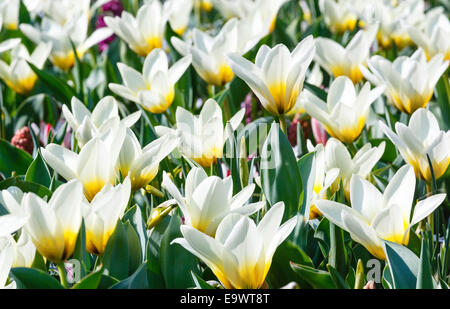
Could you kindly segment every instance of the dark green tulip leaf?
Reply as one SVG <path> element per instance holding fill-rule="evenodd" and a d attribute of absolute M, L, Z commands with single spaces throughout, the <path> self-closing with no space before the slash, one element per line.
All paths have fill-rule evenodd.
<path fill-rule="evenodd" d="M 11 274 L 19 289 L 63 289 L 62 285 L 54 278 L 47 273 L 41 270 L 32 268 L 24 268 L 20 267 L 11 269 Z"/>

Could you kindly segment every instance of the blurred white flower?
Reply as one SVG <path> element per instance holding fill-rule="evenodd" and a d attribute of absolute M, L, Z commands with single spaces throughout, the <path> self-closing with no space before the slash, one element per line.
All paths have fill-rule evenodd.
<path fill-rule="evenodd" d="M 324 17 L 325 24 L 329 27 L 331 31 L 341 34 L 348 30 L 351 31 L 355 28 L 357 20 L 357 16 L 352 8 L 352 0 L 319 0 L 319 6 L 321 13 Z"/>
<path fill-rule="evenodd" d="M 42 69 L 52 49 L 52 43 L 45 43 L 41 42 L 36 47 L 31 55 L 23 44 L 21 44 L 12 49 L 10 53 L 11 61 L 8 65 L 4 60 L 0 60 L 0 77 L 13 91 L 22 95 L 28 94 L 34 87 L 37 77 L 37 76 L 27 63 L 28 61 L 37 67 L 37 68 Z"/>

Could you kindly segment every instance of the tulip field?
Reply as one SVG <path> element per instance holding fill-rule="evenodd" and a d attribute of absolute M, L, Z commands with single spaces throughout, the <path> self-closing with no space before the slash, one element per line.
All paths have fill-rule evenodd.
<path fill-rule="evenodd" d="M 450 288 L 450 69 L 450 0 L 5 0 L 0 0 L 0 289 L 165 289 L 192 290 L 259 289 L 263 290 L 312 289 L 446 289 Z M 179 303 L 198 302 L 203 299 L 180 298 Z"/>

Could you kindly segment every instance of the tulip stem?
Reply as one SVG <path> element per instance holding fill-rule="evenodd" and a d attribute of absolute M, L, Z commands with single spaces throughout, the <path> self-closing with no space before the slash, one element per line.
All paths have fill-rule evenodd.
<path fill-rule="evenodd" d="M 69 288 L 68 287 L 67 275 L 65 267 L 64 262 L 61 262 L 57 263 L 57 268 L 59 273 L 60 281 L 61 285 L 65 288 Z"/>
<path fill-rule="evenodd" d="M 283 133 L 287 134 L 286 131 L 287 131 L 286 124 L 286 119 L 284 115 L 285 114 L 280 114 L 279 117 L 279 121 L 280 127 L 283 132 Z"/>
<path fill-rule="evenodd" d="M 174 125 L 174 121 L 167 110 L 163 112 L 165 116 L 172 127 Z"/>

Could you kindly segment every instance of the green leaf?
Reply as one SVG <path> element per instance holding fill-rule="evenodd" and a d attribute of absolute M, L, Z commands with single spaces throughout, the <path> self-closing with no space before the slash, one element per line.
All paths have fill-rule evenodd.
<path fill-rule="evenodd" d="M 297 166 L 297 162 L 291 145 L 286 137 L 280 129 L 279 124 L 273 123 L 266 141 L 263 146 L 261 157 L 261 183 L 263 191 L 271 207 L 278 202 L 283 201 L 285 205 L 285 209 L 283 219 L 284 222 L 298 213 L 299 209 L 299 202 L 302 189 L 302 181 Z"/>
<path fill-rule="evenodd" d="M 145 262 L 140 265 L 137 269 L 135 273 L 134 273 L 129 277 L 115 284 L 110 288 L 113 289 L 144 289 L 148 287 L 147 274 L 147 262 Z"/>
<path fill-rule="evenodd" d="M 333 268 L 339 272 L 341 276 L 345 276 L 347 272 L 347 263 L 348 259 L 344 241 L 344 235 L 343 230 L 334 224 L 330 222 L 329 226 L 330 228 L 330 250 L 328 256 L 328 262 Z"/>
<path fill-rule="evenodd" d="M 25 176 L 25 181 L 37 183 L 43 185 L 48 188 L 50 186 L 51 180 L 50 172 L 49 171 L 46 164 L 43 159 L 41 155 L 40 150 L 38 150 L 37 156 L 29 166 Z"/>
<path fill-rule="evenodd" d="M 97 289 L 101 281 L 104 270 L 102 266 L 101 268 L 93 272 L 86 276 L 72 287 L 72 289 Z"/>
<path fill-rule="evenodd" d="M 142 260 L 146 259 L 145 258 L 145 253 L 148 236 L 147 235 L 146 227 L 141 210 L 139 206 L 135 204 L 127 211 L 123 217 L 123 222 L 129 221 L 132 226 L 137 234 L 141 248 L 141 252 Z"/>
<path fill-rule="evenodd" d="M 208 284 L 208 283 L 195 273 L 191 271 L 191 275 L 194 282 L 196 288 L 201 289 L 215 289 L 215 288 Z"/>
<path fill-rule="evenodd" d="M 36 183 L 24 181 L 24 177 L 22 176 L 18 176 L 14 177 L 11 177 L 0 182 L 0 190 L 2 190 L 6 189 L 11 186 L 15 186 L 22 190 L 24 192 L 30 192 L 34 193 L 40 197 L 42 198 L 47 197 L 48 199 L 51 197 L 52 193 L 50 190 L 42 185 Z"/>
<path fill-rule="evenodd" d="M 311 267 L 294 263 L 291 262 L 291 266 L 294 271 L 310 284 L 313 288 L 318 289 L 335 289 L 336 287 L 330 274 L 331 273 L 321 270 L 315 269 Z"/>
<path fill-rule="evenodd" d="M 6 178 L 11 176 L 14 171 L 16 175 L 24 175 L 26 172 L 28 167 L 33 160 L 31 156 L 26 152 L 21 149 L 15 147 L 7 141 L 3 139 L 0 139 L 0 171 Z"/>
<path fill-rule="evenodd" d="M 443 74 L 436 85 L 435 92 L 436 97 L 439 104 L 440 110 L 442 114 L 442 118 L 444 121 L 445 128 L 441 128 L 445 131 L 450 129 L 450 86 L 449 79 L 447 74 Z"/>
<path fill-rule="evenodd" d="M 122 222 L 118 221 L 116 228 L 114 232 L 111 236 L 106 246 L 105 251 L 103 255 L 103 262 L 105 269 L 109 271 L 109 275 L 119 280 L 123 280 L 129 276 L 129 268 L 130 262 L 128 240 L 127 236 L 127 232 Z"/>
<path fill-rule="evenodd" d="M 62 285 L 54 278 L 47 273 L 37 269 L 31 268 L 26 268 L 21 267 L 17 268 L 11 268 L 11 274 L 19 289 L 63 289 Z"/>
<path fill-rule="evenodd" d="M 181 221 L 179 217 L 172 215 L 169 225 L 166 230 L 161 241 L 160 256 L 161 269 L 165 281 L 166 287 L 170 289 L 179 288 L 188 288 L 194 286 L 194 283 L 190 273 L 192 271 L 199 273 L 196 257 L 186 250 L 181 246 L 177 244 L 171 245 L 171 242 L 176 238 L 182 237 L 180 230 Z"/>
<path fill-rule="evenodd" d="M 307 82 L 305 82 L 304 85 L 305 89 L 309 90 L 311 92 L 320 99 L 325 102 L 327 102 L 327 93 L 322 89 L 318 87 Z"/>
<path fill-rule="evenodd" d="M 433 278 L 432 270 L 427 242 L 425 239 L 422 239 L 422 242 L 420 258 L 420 263 L 418 271 L 416 289 L 430 289 L 437 288 Z"/>
<path fill-rule="evenodd" d="M 38 77 L 52 92 L 60 101 L 65 102 L 70 102 L 73 96 L 77 96 L 76 91 L 65 82 L 56 76 L 38 68 L 30 62 L 27 62 L 30 67 L 35 73 Z"/>
<path fill-rule="evenodd" d="M 162 274 L 161 268 L 160 257 L 160 246 L 164 233 L 168 226 L 170 221 L 170 217 L 165 217 L 157 226 L 153 228 L 150 236 L 148 242 L 146 250 L 147 268 L 147 275 L 149 288 L 165 288 L 164 278 Z"/>
<path fill-rule="evenodd" d="M 315 168 L 314 159 L 315 161 L 314 151 L 303 156 L 297 161 L 297 165 L 300 176 L 302 180 L 303 189 L 303 193 L 302 204 L 300 210 L 300 214 L 305 217 L 309 219 L 309 210 L 310 210 L 309 206 L 311 202 L 315 176 Z"/>
<path fill-rule="evenodd" d="M 343 277 L 341 275 L 336 269 L 329 264 L 326 265 L 328 266 L 326 266 L 329 272 L 334 283 L 338 289 L 350 289 L 350 288 Z"/>
<path fill-rule="evenodd" d="M 90 257 L 86 250 L 86 235 L 84 219 L 83 218 L 82 222 L 79 234 L 78 234 L 73 255 L 73 259 L 75 259 L 79 261 L 81 265 L 80 274 L 82 278 L 87 274 L 91 266 L 91 262 Z"/>
<path fill-rule="evenodd" d="M 101 276 L 100 282 L 97 288 L 98 289 L 107 289 L 111 287 L 119 282 L 117 279 L 107 275 L 103 274 Z"/>
<path fill-rule="evenodd" d="M 126 230 L 128 246 L 129 258 L 129 273 L 130 275 L 134 273 L 141 264 L 142 262 L 142 258 L 141 245 L 137 234 L 132 226 L 128 220 L 124 225 L 125 230 Z"/>
<path fill-rule="evenodd" d="M 393 283 L 393 288 L 398 289 L 416 289 L 417 276 L 419 265 L 419 258 L 411 251 L 405 247 L 401 245 L 392 242 L 384 241 L 383 244 L 385 248 L 386 255 L 392 279 Z"/>
<path fill-rule="evenodd" d="M 302 288 L 310 288 L 311 286 L 306 280 L 292 269 L 290 263 L 291 262 L 301 265 L 305 265 L 310 267 L 314 266 L 310 258 L 307 254 L 291 241 L 284 241 L 276 250 L 272 260 L 272 264 L 266 279 L 268 281 L 270 288 L 281 288 L 290 282 L 294 281 Z"/>

